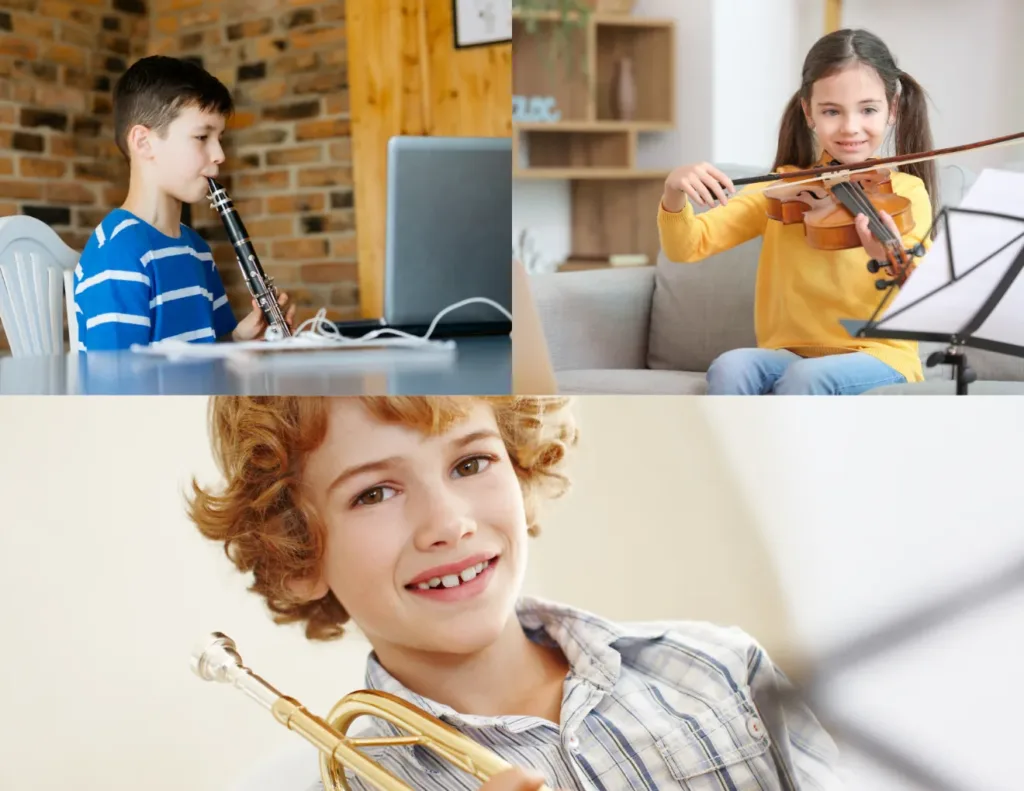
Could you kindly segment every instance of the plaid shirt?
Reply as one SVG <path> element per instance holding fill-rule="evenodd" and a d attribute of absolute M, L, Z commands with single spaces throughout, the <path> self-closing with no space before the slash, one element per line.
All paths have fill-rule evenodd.
<path fill-rule="evenodd" d="M 469 716 L 411 692 L 390 675 L 370 653 L 366 686 L 402 697 L 461 731 L 512 764 L 540 770 L 550 788 L 589 791 L 680 789 L 693 791 L 833 791 L 844 788 L 837 773 L 837 748 L 808 710 L 779 704 L 771 693 L 787 683 L 759 645 L 743 631 L 697 622 L 617 624 L 565 605 L 524 596 L 517 605 L 518 618 L 531 640 L 560 646 L 572 667 L 564 686 L 560 725 L 532 716 Z M 478 788 L 480 782 L 419 746 L 411 747 L 364 748 L 365 753 L 417 791 L 447 791 Z M 363 718 L 370 728 L 359 728 L 358 736 L 399 735 L 399 731 L 384 721 Z M 373 789 L 349 771 L 345 772 L 353 789 Z M 307 788 L 323 789 L 318 782 Z"/>

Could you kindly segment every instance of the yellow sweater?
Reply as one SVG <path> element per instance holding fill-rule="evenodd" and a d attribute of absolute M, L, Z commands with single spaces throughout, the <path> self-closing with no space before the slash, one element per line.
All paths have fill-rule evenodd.
<path fill-rule="evenodd" d="M 866 270 L 868 255 L 862 247 L 837 251 L 815 250 L 806 243 L 803 224 L 785 225 L 766 216 L 767 199 L 762 194 L 768 183 L 746 185 L 725 204 L 696 215 L 689 201 L 682 210 L 673 214 L 659 205 L 658 223 L 661 246 L 669 260 L 681 263 L 695 262 L 763 235 L 755 289 L 755 331 L 759 348 L 786 349 L 807 358 L 858 351 L 870 354 L 903 374 L 909 383 L 923 380 L 917 342 L 850 337 L 839 319 L 869 320 L 885 293 L 875 288 L 876 277 Z M 903 237 L 906 249 L 922 242 L 927 249 L 932 241 L 925 238 L 932 224 L 931 202 L 922 181 L 915 176 L 895 171 L 891 173 L 893 192 L 912 200 L 913 231 Z M 796 170 L 788 166 L 779 170 Z"/>

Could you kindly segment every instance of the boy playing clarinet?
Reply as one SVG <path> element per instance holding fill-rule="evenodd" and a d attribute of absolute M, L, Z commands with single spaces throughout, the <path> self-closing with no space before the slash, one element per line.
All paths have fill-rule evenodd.
<path fill-rule="evenodd" d="M 111 211 L 91 235 L 74 274 L 74 297 L 78 313 L 78 337 L 71 342 L 80 351 L 115 350 L 171 339 L 190 342 L 241 341 L 262 337 L 267 323 L 254 300 L 252 311 L 239 322 L 233 314 L 208 244 L 192 229 L 181 223 L 182 204 L 200 202 L 209 191 L 207 177 L 215 178 L 225 155 L 219 140 L 234 106 L 229 90 L 206 70 L 189 62 L 161 55 L 140 59 L 118 80 L 113 93 L 115 141 L 130 165 L 129 192 L 122 206 Z M 295 310 L 293 305 L 286 318 L 291 326 Z M 285 305 L 288 295 L 280 294 L 279 303 Z"/>

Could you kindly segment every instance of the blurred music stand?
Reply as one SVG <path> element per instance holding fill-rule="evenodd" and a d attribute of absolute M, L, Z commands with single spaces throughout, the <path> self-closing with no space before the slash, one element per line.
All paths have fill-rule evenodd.
<path fill-rule="evenodd" d="M 936 220 L 937 235 L 924 264 L 915 268 L 898 292 L 886 313 L 881 315 L 896 289 L 891 285 L 869 321 L 840 320 L 851 337 L 898 339 L 944 343 L 948 348 L 930 354 L 926 365 L 952 364 L 958 395 L 966 395 L 969 384 L 977 378 L 967 364 L 965 346 L 1024 357 L 1024 278 L 1017 278 L 1024 269 L 1024 173 L 985 169 L 957 208 L 944 207 Z"/>
<path fill-rule="evenodd" d="M 928 791 L 969 791 L 938 774 L 935 770 L 892 747 L 884 737 L 872 733 L 829 712 L 823 698 L 831 679 L 859 662 L 873 659 L 886 652 L 1015 591 L 1024 586 L 1024 557 L 997 573 L 992 574 L 967 588 L 948 595 L 942 599 L 899 618 L 846 644 L 812 663 L 802 679 L 790 680 L 790 686 L 774 690 L 765 696 L 778 703 L 802 705 L 810 709 L 824 729 L 834 738 L 856 748 L 877 764 L 888 769 Z"/>

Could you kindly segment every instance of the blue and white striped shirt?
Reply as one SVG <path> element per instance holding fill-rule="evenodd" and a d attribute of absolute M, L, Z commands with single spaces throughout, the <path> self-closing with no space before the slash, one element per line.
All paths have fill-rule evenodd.
<path fill-rule="evenodd" d="M 517 605 L 519 619 L 531 640 L 560 646 L 571 666 L 564 688 L 559 724 L 531 716 L 468 716 L 413 693 L 391 676 L 370 653 L 366 677 L 367 687 L 398 695 L 459 730 L 511 763 L 542 772 L 549 788 L 606 791 L 685 789 L 692 791 L 830 791 L 845 788 L 838 774 L 838 749 L 810 711 L 773 694 L 789 685 L 755 640 L 740 630 L 698 622 L 615 623 L 564 605 L 524 596 Z M 362 747 L 362 751 L 417 791 L 447 791 L 478 788 L 480 782 L 421 747 Z M 370 719 L 368 729 L 352 728 L 359 737 L 400 735 L 400 731 L 382 720 Z M 309 777 L 296 780 L 293 791 L 322 790 L 315 763 L 309 764 Z M 346 770 L 352 789 L 373 788 Z"/>
<path fill-rule="evenodd" d="M 182 224 L 179 238 L 170 237 L 126 210 L 118 208 L 108 214 L 90 237 L 76 269 L 74 299 L 77 310 L 79 351 L 126 349 L 135 344 L 145 345 L 162 340 L 173 339 L 194 342 L 211 342 L 232 332 L 237 325 L 208 245 L 195 231 Z"/>

